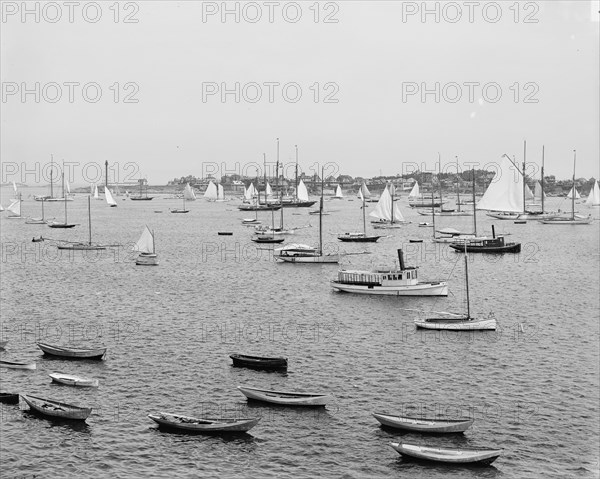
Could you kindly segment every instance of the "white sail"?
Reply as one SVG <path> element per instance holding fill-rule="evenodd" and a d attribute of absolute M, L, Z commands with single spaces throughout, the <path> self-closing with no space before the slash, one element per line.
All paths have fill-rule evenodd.
<path fill-rule="evenodd" d="M 98 200 L 100 199 L 99 195 L 98 186 L 96 185 L 94 185 L 94 191 L 93 195 L 94 199 Z"/>
<path fill-rule="evenodd" d="M 392 217 L 392 196 L 387 186 L 382 193 L 374 211 L 368 214 L 369 216 L 383 220 L 387 221 L 398 222 L 403 222 L 404 218 L 399 209 L 397 205 L 394 205 L 393 212 L 393 220 Z M 390 186 L 394 192 L 393 185 Z"/>
<path fill-rule="evenodd" d="M 245 200 L 251 201 L 256 195 L 256 190 L 253 184 L 254 183 L 251 183 L 246 191 L 244 196 Z"/>
<path fill-rule="evenodd" d="M 112 195 L 110 191 L 106 186 L 105 189 L 105 196 L 107 204 L 111 206 L 116 206 L 117 204 Z"/>
<path fill-rule="evenodd" d="M 531 201 L 535 199 L 534 194 L 531 190 L 527 184 L 525 186 L 525 200 L 527 201 Z"/>
<path fill-rule="evenodd" d="M 4 211 L 4 209 L 0 203 L 0 212 Z"/>
<path fill-rule="evenodd" d="M 511 160 L 507 155 L 503 155 L 498 169 L 495 175 L 483 196 L 477 204 L 477 209 L 484 210 L 515 212 L 524 212 L 523 195 L 523 177 L 520 171 L 513 164 Z"/>
<path fill-rule="evenodd" d="M 272 189 L 268 181 L 266 184 L 266 195 L 268 196 L 272 196 Z"/>
<path fill-rule="evenodd" d="M 307 201 L 309 200 L 307 188 L 302 180 L 300 180 L 299 185 L 298 183 L 297 196 L 298 200 L 303 201 Z"/>
<path fill-rule="evenodd" d="M 196 200 L 196 196 L 192 188 L 188 182 L 184 190 L 184 196 L 185 200 L 190 201 L 194 201 Z"/>
<path fill-rule="evenodd" d="M 217 188 L 217 200 L 224 200 L 225 198 L 224 193 L 224 189 L 222 185 L 218 183 Z"/>
<path fill-rule="evenodd" d="M 587 199 L 586 200 L 585 204 L 589 206 L 599 206 L 600 204 L 600 188 L 597 180 L 596 179 L 593 186 Z"/>
<path fill-rule="evenodd" d="M 542 195 L 545 199 L 546 197 L 545 193 L 542 192 L 542 188 L 540 182 L 538 181 L 537 180 L 534 189 L 534 200 L 537 201 L 541 201 L 542 197 Z"/>
<path fill-rule="evenodd" d="M 17 187 L 15 181 L 12 182 L 15 195 L 17 195 Z"/>
<path fill-rule="evenodd" d="M 71 193 L 69 181 L 68 183 L 68 180 L 65 180 L 65 185 L 66 193 L 69 194 Z"/>
<path fill-rule="evenodd" d="M 572 187 L 572 188 L 568 194 L 567 197 L 568 199 L 572 199 L 573 197 L 573 190 L 575 190 L 575 199 L 580 199 L 581 197 L 579 193 L 575 187 Z"/>
<path fill-rule="evenodd" d="M 215 201 L 217 198 L 217 188 L 215 184 L 211 181 L 210 181 L 204 194 L 204 198 L 210 201 Z"/>
<path fill-rule="evenodd" d="M 20 200 L 17 199 L 12 202 L 11 203 L 6 209 L 10 212 L 14 214 L 10 216 L 21 216 L 21 204 Z"/>
<path fill-rule="evenodd" d="M 137 242 L 134 246 L 134 250 L 143 253 L 154 253 L 154 238 L 151 232 L 146 225 L 140 237 Z"/>
<path fill-rule="evenodd" d="M 337 187 L 335 195 L 336 198 L 343 198 L 342 190 L 340 185 L 337 185 Z"/>
<path fill-rule="evenodd" d="M 415 183 L 409 195 L 409 198 L 415 198 L 419 197 L 420 193 L 420 191 L 419 186 L 417 181 L 415 181 Z"/>

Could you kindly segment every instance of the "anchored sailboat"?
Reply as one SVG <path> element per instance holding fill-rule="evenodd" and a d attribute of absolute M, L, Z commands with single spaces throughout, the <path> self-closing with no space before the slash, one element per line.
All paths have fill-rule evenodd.
<path fill-rule="evenodd" d="M 17 198 L 18 199 L 13 200 L 9 206 L 7 208 L 7 212 L 8 210 L 11 214 L 8 215 L 7 218 L 12 219 L 24 219 L 24 218 L 21 213 L 21 195 L 19 194 Z"/>
<path fill-rule="evenodd" d="M 41 207 L 42 217 L 40 218 L 30 218 L 24 223 L 29 224 L 47 224 L 47 222 L 45 218 L 44 210 L 44 206 L 45 200 L 38 200 L 41 201 L 42 206 Z"/>
<path fill-rule="evenodd" d="M 566 224 L 575 225 L 583 225 L 590 224 L 592 221 L 591 215 L 587 217 L 583 217 L 575 214 L 575 195 L 571 195 L 571 213 L 570 217 L 566 217 L 556 216 L 553 218 L 542 220 L 542 224 L 547 224 L 562 225 Z M 576 157 L 576 150 L 573 150 L 574 154 L 573 169 L 573 178 L 572 180 L 573 184 L 572 191 L 576 191 L 575 186 L 575 179 Z"/>
<path fill-rule="evenodd" d="M 210 180 L 206 190 L 204 194 L 204 198 L 208 201 L 212 202 L 217 201 L 218 197 L 218 190 L 216 185 L 211 181 Z"/>
<path fill-rule="evenodd" d="M 183 195 L 187 201 L 194 201 L 197 199 L 194 191 L 188 182 L 185 187 Z"/>
<path fill-rule="evenodd" d="M 466 298 L 467 311 L 465 316 L 455 315 L 449 312 L 447 317 L 435 317 L 423 319 L 416 319 L 415 324 L 417 328 L 440 330 L 453 330 L 462 331 L 485 330 L 496 330 L 496 321 L 494 317 L 489 317 L 484 319 L 480 319 L 471 317 L 470 310 L 469 285 L 468 276 L 468 266 L 467 245 L 465 242 L 464 247 Z"/>
<path fill-rule="evenodd" d="M 376 242 L 382 236 L 374 235 L 367 235 L 366 230 L 366 216 L 365 197 L 367 196 L 368 192 L 365 182 L 363 181 L 360 192 L 360 196 L 362 199 L 362 206 L 363 228 L 363 233 L 347 233 L 341 236 L 337 238 L 343 242 Z"/>
<path fill-rule="evenodd" d="M 107 204 L 111 207 L 117 207 L 117 203 L 114 198 L 111 192 L 108 187 L 105 187 L 105 197 Z"/>
<path fill-rule="evenodd" d="M 89 239 L 87 243 L 77 242 L 79 243 L 72 243 L 65 245 L 58 245 L 57 248 L 63 250 L 103 250 L 107 248 L 101 245 L 93 244 L 92 241 L 91 211 L 91 199 L 88 195 L 88 227 Z"/>
<path fill-rule="evenodd" d="M 600 206 L 600 189 L 597 179 L 590 191 L 589 195 L 585 202 L 586 205 L 591 206 Z"/>
<path fill-rule="evenodd" d="M 72 228 L 77 225 L 68 223 L 67 212 L 67 201 L 64 202 L 64 207 L 65 219 L 64 223 L 60 223 L 54 222 L 48 224 L 49 227 L 54 228 L 59 228 L 63 229 L 68 228 Z M 63 197 L 64 195 L 64 173 L 62 174 L 63 184 Z"/>
<path fill-rule="evenodd" d="M 336 191 L 335 195 L 330 199 L 340 200 L 343 199 L 343 195 L 342 190 L 340 185 L 337 185 Z"/>

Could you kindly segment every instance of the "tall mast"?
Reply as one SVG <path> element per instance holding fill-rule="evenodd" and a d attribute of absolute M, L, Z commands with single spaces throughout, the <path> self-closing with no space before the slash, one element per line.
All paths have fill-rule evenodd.
<path fill-rule="evenodd" d="M 465 263 L 465 273 L 466 289 L 467 311 L 467 319 L 470 320 L 470 303 L 469 292 L 468 271 L 468 267 L 467 246 L 467 241 L 465 241 L 464 243 L 465 257 L 464 255 Z"/>
<path fill-rule="evenodd" d="M 363 185 L 361 185 L 362 209 L 363 217 L 363 229 L 364 235 L 366 238 L 366 222 L 365 203 L 365 194 L 363 186 L 365 185 L 364 181 L 363 180 Z"/>
<path fill-rule="evenodd" d="M 63 167 L 62 177 L 62 181 L 63 197 L 65 213 L 65 225 L 68 223 L 67 218 L 67 203 L 65 194 L 64 183 L 64 169 Z"/>
<path fill-rule="evenodd" d="M 89 244 L 91 247 L 92 241 L 91 218 L 91 211 L 90 196 L 88 196 L 88 220 L 89 240 Z"/>
<path fill-rule="evenodd" d="M 542 156 L 541 177 L 541 195 L 542 215 L 544 212 L 544 158 L 545 148 L 543 145 L 542 150 Z"/>
<path fill-rule="evenodd" d="M 456 156 L 457 171 L 456 184 L 457 200 L 458 212 L 462 212 L 461 211 L 460 192 L 459 181 L 458 179 L 460 175 L 459 174 L 459 166 L 458 157 Z"/>
<path fill-rule="evenodd" d="M 524 140 L 524 150 L 523 165 L 523 169 L 522 173 L 523 177 L 523 213 L 526 213 L 526 172 L 525 174 L 526 168 L 526 140 Z"/>
<path fill-rule="evenodd" d="M 322 166 L 321 177 L 321 192 L 319 212 L 319 256 L 322 256 L 323 252 L 322 251 L 322 220 L 323 202 L 324 177 L 323 179 L 324 172 L 324 169 Z"/>
<path fill-rule="evenodd" d="M 296 158 L 295 169 L 295 197 L 296 203 L 298 200 L 298 147 L 299 146 L 295 145 L 295 154 Z"/>
<path fill-rule="evenodd" d="M 264 174 L 264 184 L 265 202 L 265 206 L 267 203 L 267 189 L 266 191 L 267 185 L 266 164 L 266 153 L 263 153 Z"/>
<path fill-rule="evenodd" d="M 280 201 L 280 227 L 283 231 L 284 224 L 284 220 L 283 201 L 282 197 L 283 185 L 283 176 L 282 180 L 279 193 Z M 279 155 L 280 149 L 279 138 L 277 138 L 277 148 L 276 171 L 276 188 L 279 187 Z"/>
<path fill-rule="evenodd" d="M 475 190 L 475 172 L 473 167 L 472 170 L 472 190 L 473 210 L 473 218 L 474 232 L 474 236 L 477 237 L 477 230 L 476 215 L 476 211 Z"/>
<path fill-rule="evenodd" d="M 390 187 L 391 203 L 391 219 L 390 217 L 391 222 L 390 224 L 394 225 L 394 196 L 395 190 L 393 184 L 394 183 L 390 183 Z"/>
<path fill-rule="evenodd" d="M 152 230 L 152 240 L 153 249 L 152 251 L 154 255 L 155 253 L 155 237 L 154 230 Z"/>
<path fill-rule="evenodd" d="M 438 153 L 438 163 L 439 167 L 438 174 L 438 178 L 440 194 L 440 210 L 443 211 L 443 205 L 442 186 L 440 177 L 441 171 L 441 156 L 439 152 Z M 433 198 L 433 193 L 432 196 Z"/>
<path fill-rule="evenodd" d="M 105 160 L 105 187 L 108 187 L 108 162 L 109 161 Z"/>
<path fill-rule="evenodd" d="M 572 202 L 571 220 L 574 220 L 575 202 L 576 191 L 575 186 L 575 178 L 576 158 L 576 150 L 573 150 L 574 154 L 573 169 L 573 178 L 572 195 L 572 199 L 571 204 Z"/>
<path fill-rule="evenodd" d="M 435 206 L 433 194 L 432 192 L 431 202 L 432 208 L 432 222 L 433 226 L 432 231 L 433 229 L 432 235 L 434 239 L 435 237 Z"/>
<path fill-rule="evenodd" d="M 51 161 L 50 180 L 50 184 L 51 192 L 50 196 L 53 197 L 53 155 L 51 155 Z"/>

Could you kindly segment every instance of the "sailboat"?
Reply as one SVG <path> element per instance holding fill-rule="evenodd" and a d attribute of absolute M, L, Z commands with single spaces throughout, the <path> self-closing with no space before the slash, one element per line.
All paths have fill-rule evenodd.
<path fill-rule="evenodd" d="M 295 194 L 294 198 L 288 199 L 284 198 L 281 205 L 284 207 L 309 207 L 315 204 L 317 201 L 310 201 L 308 196 L 308 192 L 306 187 L 302 179 L 298 180 L 298 147 L 299 146 L 295 145 L 295 154 L 296 158 L 295 173 Z"/>
<path fill-rule="evenodd" d="M 186 207 L 186 201 L 185 194 L 182 199 L 183 201 L 183 208 L 181 209 L 170 209 L 170 212 L 173 213 L 189 213 L 190 210 L 187 210 Z"/>
<path fill-rule="evenodd" d="M 101 245 L 97 245 L 92 243 L 92 238 L 91 215 L 91 199 L 88 195 L 88 227 L 89 239 L 87 243 L 77 242 L 79 243 L 72 243 L 65 245 L 58 245 L 57 248 L 63 250 L 103 250 L 107 248 Z"/>
<path fill-rule="evenodd" d="M 295 244 L 286 246 L 274 251 L 274 257 L 278 260 L 289 263 L 331 264 L 338 264 L 340 259 L 340 254 L 336 253 L 328 254 L 324 254 L 323 249 L 322 224 L 323 196 L 323 190 L 324 186 L 323 179 L 323 171 L 322 169 L 321 180 L 320 214 L 319 217 L 319 244 L 318 248 L 312 248 L 308 246 Z"/>
<path fill-rule="evenodd" d="M 227 201 L 225 197 L 224 191 L 224 187 L 219 183 L 217 186 L 217 197 L 216 202 L 223 202 Z"/>
<path fill-rule="evenodd" d="M 118 205 L 108 187 L 105 187 L 105 197 L 107 204 L 111 207 L 117 207 Z"/>
<path fill-rule="evenodd" d="M 197 199 L 194 191 L 189 183 L 187 183 L 184 189 L 184 193 L 183 194 L 186 200 L 189 201 L 194 201 Z"/>
<path fill-rule="evenodd" d="M 65 214 L 65 218 L 64 223 L 53 222 L 48 224 L 49 227 L 54 228 L 59 228 L 63 229 L 68 228 L 72 228 L 76 226 L 76 224 L 72 224 L 68 223 L 67 210 L 67 201 L 65 201 L 64 204 Z M 63 196 L 65 196 L 64 193 L 64 173 L 62 174 L 63 184 Z M 47 200 L 50 201 L 52 200 Z"/>
<path fill-rule="evenodd" d="M 336 191 L 335 195 L 330 199 L 340 200 L 344 198 L 343 197 L 342 190 L 340 185 L 337 185 Z"/>
<path fill-rule="evenodd" d="M 154 231 L 151 231 L 146 225 L 140 237 L 134 246 L 134 250 L 140 253 L 138 257 L 135 261 L 136 265 L 157 265 L 159 264 L 156 252 L 155 251 L 155 242 Z"/>
<path fill-rule="evenodd" d="M 7 218 L 12 219 L 24 219 L 24 218 L 21 213 L 21 195 L 19 194 L 17 198 L 17 199 L 12 200 L 11 204 L 7 207 L 7 212 L 8 210 L 11 214 L 8 215 Z"/>
<path fill-rule="evenodd" d="M 418 182 L 416 181 L 408 197 L 409 202 L 409 206 L 416 208 L 423 207 L 440 207 L 443 203 L 441 198 L 436 198 L 433 192 L 430 194 L 424 194 L 420 192 L 420 188 Z"/>
<path fill-rule="evenodd" d="M 153 199 L 154 197 L 148 195 L 147 191 L 148 187 L 146 179 L 140 178 L 142 179 L 138 179 L 139 187 L 139 194 L 136 196 L 130 196 L 130 199 L 136 201 L 148 201 Z M 144 188 L 145 185 L 145 190 Z"/>
<path fill-rule="evenodd" d="M 45 200 L 40 200 L 42 204 L 41 210 L 42 214 L 42 218 L 30 218 L 24 223 L 29 224 L 47 224 L 47 222 L 45 219 L 44 210 L 44 206 Z"/>
<path fill-rule="evenodd" d="M 382 236 L 374 235 L 367 235 L 366 230 L 366 215 L 365 198 L 367 195 L 368 191 L 365 183 L 363 182 L 361 187 L 360 196 L 362 199 L 363 232 L 364 233 L 347 233 L 341 236 L 337 238 L 343 242 L 375 242 Z"/>
<path fill-rule="evenodd" d="M 204 198 L 208 201 L 212 202 L 217 201 L 218 197 L 218 190 L 216 185 L 211 181 L 210 180 L 206 190 L 204 194 Z"/>
<path fill-rule="evenodd" d="M 478 330 L 496 330 L 496 320 L 493 316 L 483 319 L 475 318 L 471 317 L 470 310 L 469 285 L 468 276 L 468 267 L 467 244 L 465 243 L 464 253 L 465 269 L 466 301 L 467 307 L 466 315 L 464 316 L 447 313 L 447 317 L 436 317 L 421 319 L 415 319 L 415 324 L 417 328 L 440 330 L 471 331 Z"/>
<path fill-rule="evenodd" d="M 375 210 L 368 215 L 377 219 L 377 221 L 373 222 L 376 229 L 390 229 L 399 228 L 406 222 L 398 207 L 394 207 L 394 199 L 395 189 L 394 185 L 390 183 L 383 191 Z"/>
<path fill-rule="evenodd" d="M 282 243 L 286 238 L 276 237 L 275 238 L 274 215 L 274 210 L 271 210 L 271 216 L 272 222 L 270 231 L 260 232 L 264 234 L 259 234 L 259 231 L 256 231 L 257 236 L 251 238 L 251 242 L 269 244 Z"/>
<path fill-rule="evenodd" d="M 590 191 L 589 195 L 585 202 L 586 205 L 591 206 L 600 206 L 600 189 L 597 179 Z"/>
<path fill-rule="evenodd" d="M 423 216 L 435 215 L 442 216 L 471 216 L 473 213 L 469 211 L 461 211 L 461 207 L 460 194 L 459 188 L 458 177 L 456 179 L 456 190 L 457 198 L 456 203 L 457 207 L 457 211 L 453 209 L 446 209 L 442 206 L 438 212 L 433 211 L 434 205 L 431 211 L 418 211 L 419 214 Z M 440 192 L 440 200 L 443 206 L 444 202 L 442 196 L 442 184 L 440 180 L 439 184 Z M 457 171 L 459 171 L 458 159 L 456 156 Z M 435 202 L 432 195 L 430 205 Z M 440 172 L 441 170 L 441 159 L 440 161 Z"/>
<path fill-rule="evenodd" d="M 102 199 L 99 194 L 98 186 L 95 183 L 94 188 L 93 196 L 95 200 L 102 200 Z"/>
<path fill-rule="evenodd" d="M 556 216 L 553 218 L 542 220 L 542 224 L 547 224 L 562 225 L 566 224 L 575 225 L 581 225 L 590 224 L 592 221 L 591 215 L 587 217 L 583 217 L 575 214 L 575 195 L 571 195 L 571 213 L 570 217 Z M 576 150 L 574 150 L 573 173 L 573 178 L 572 180 L 573 184 L 572 191 L 576 191 L 575 186 L 575 178 L 576 156 Z"/>
<path fill-rule="evenodd" d="M 360 189 L 359 189 L 357 197 L 362 201 L 369 202 L 370 198 L 371 198 L 371 194 L 366 185 L 364 181 L 363 182 L 363 183 Z"/>
<path fill-rule="evenodd" d="M 566 197 L 568 199 L 573 199 L 577 200 L 581 199 L 580 193 L 578 191 L 575 187 L 575 185 L 573 185 L 573 186 L 569 192 Z"/>

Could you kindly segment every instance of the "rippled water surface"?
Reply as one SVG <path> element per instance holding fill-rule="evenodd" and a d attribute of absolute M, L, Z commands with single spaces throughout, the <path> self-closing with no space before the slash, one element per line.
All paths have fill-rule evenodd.
<path fill-rule="evenodd" d="M 0 369 L 2 391 L 27 393 L 93 407 L 94 412 L 84 424 L 55 423 L 31 415 L 25 406 L 2 405 L 1 450 L 3 477 L 84 477 L 314 477 L 597 477 L 599 469 L 599 222 L 577 227 L 495 221 L 496 231 L 524 244 L 522 254 L 500 257 L 472 256 L 469 263 L 471 309 L 480 316 L 494 313 L 501 327 L 496 332 L 465 334 L 414 331 L 413 321 L 423 310 L 462 312 L 464 272 L 461 255 L 427 241 L 432 229 L 417 226 L 428 219 L 409 209 L 403 197 L 399 204 L 409 224 L 372 245 L 338 243 L 335 234 L 362 229 L 359 200 L 327 201 L 324 222 L 326 249 L 368 254 L 347 255 L 343 266 L 368 267 L 395 262 L 397 248 L 404 248 L 407 264 L 418 266 L 421 279 L 449 278 L 451 295 L 447 298 L 366 297 L 332 292 L 328 281 L 336 275 L 337 266 L 275 264 L 268 249 L 258 250 L 240 220 L 253 214 L 238 212 L 236 202 L 210 204 L 201 200 L 187 204 L 190 214 L 169 214 L 169 208 L 181 207 L 180 201 L 157 198 L 149 202 L 120 201 L 117 209 L 92 200 L 93 241 L 124 245 L 98 254 L 59 254 L 49 242 L 31 243 L 32 236 L 87 241 L 87 200 L 81 195 L 69 206 L 69 219 L 81 225 L 71 230 L 55 230 L 0 216 L 2 241 L 2 340 L 8 340 L 2 359 L 37 362 L 37 371 Z M 491 467 L 475 469 L 423 464 L 403 460 L 388 444 L 392 440 L 444 446 L 499 447 L 505 452 Z M 235 437 L 188 436 L 159 431 L 146 414 L 159 411 L 208 416 L 262 416 L 261 422 L 246 435 Z M 370 413 L 375 412 L 476 417 L 475 423 L 464 435 L 426 436 L 382 430 Z M 304 410 L 249 404 L 235 387 L 245 385 L 292 390 L 326 391 L 336 399 L 324 409 Z M 104 361 L 73 362 L 44 358 L 34 342 L 40 340 L 55 343 L 104 344 L 109 348 Z M 228 355 L 233 352 L 289 357 L 287 375 L 233 368 Z M 136 267 L 127 245 L 136 241 L 146 224 L 155 231 L 160 267 Z M 306 227 L 288 241 L 316 244 L 318 216 L 309 216 L 307 209 L 285 209 L 285 224 Z M 63 372 L 99 378 L 100 388 L 80 389 L 50 384 L 50 372 Z M 438 218 L 438 225 L 471 230 L 471 218 Z M 41 204 L 27 198 L 22 213 L 39 217 Z M 62 203 L 48 204 L 46 214 L 62 219 Z M 478 230 L 490 232 L 492 220 L 478 213 Z M 217 231 L 232 231 L 234 236 L 218 236 Z M 271 214 L 260 214 L 263 222 L 271 222 Z M 407 242 L 418 237 L 426 240 L 423 244 Z"/>

